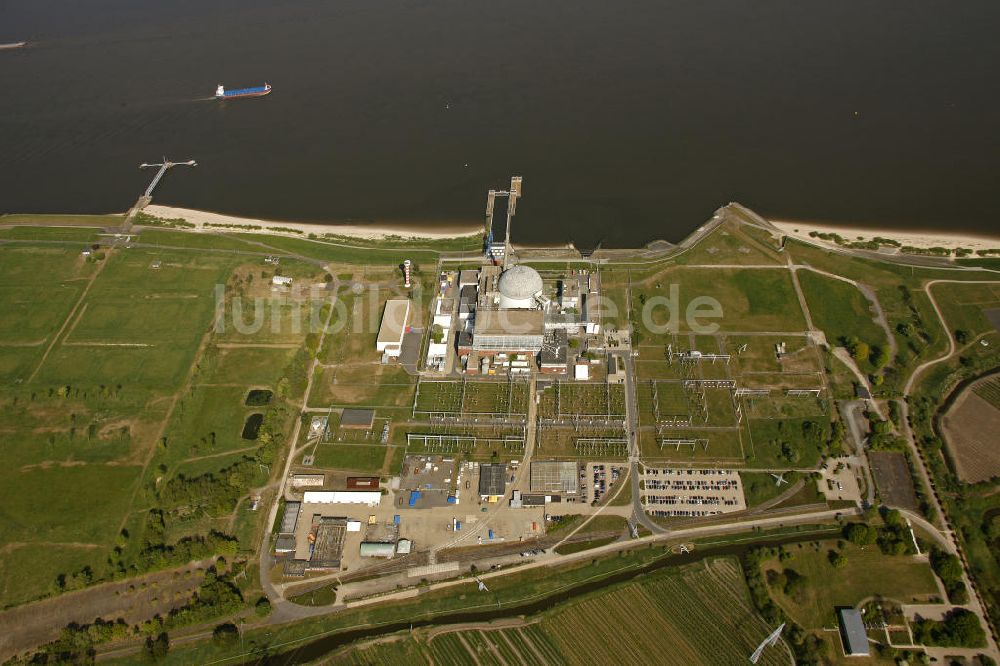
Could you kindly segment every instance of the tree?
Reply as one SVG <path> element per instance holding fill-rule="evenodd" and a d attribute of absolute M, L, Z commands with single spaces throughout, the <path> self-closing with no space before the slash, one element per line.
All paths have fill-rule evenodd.
<path fill-rule="evenodd" d="M 837 568 L 844 568 L 847 564 L 847 557 L 837 550 L 830 550 L 828 556 L 831 565 Z"/>
<path fill-rule="evenodd" d="M 444 331 L 443 327 L 437 324 L 434 324 L 431 329 L 431 338 L 435 344 L 439 344 L 443 341 L 444 337 Z"/>
<path fill-rule="evenodd" d="M 968 342 L 969 338 L 969 333 L 964 330 L 959 329 L 954 331 L 954 336 L 956 341 L 960 344 L 964 344 Z"/>
<path fill-rule="evenodd" d="M 270 614 L 272 607 L 270 602 L 266 596 L 262 596 L 255 604 L 255 614 L 259 617 L 264 617 Z"/>
<path fill-rule="evenodd" d="M 167 632 L 162 632 L 154 638 L 153 636 L 146 637 L 145 650 L 148 657 L 155 661 L 162 659 L 166 656 L 169 650 L 169 638 Z"/>
<path fill-rule="evenodd" d="M 232 645 L 239 637 L 239 631 L 235 624 L 230 623 L 226 623 L 217 626 L 213 631 L 213 641 L 218 645 Z"/>
<path fill-rule="evenodd" d="M 914 635 L 917 642 L 926 645 L 936 645 L 948 647 L 980 647 L 986 644 L 986 635 L 978 617 L 973 612 L 960 608 L 956 608 L 948 613 L 943 621 L 923 620 L 916 623 Z"/>
<path fill-rule="evenodd" d="M 880 369 L 888 363 L 889 359 L 888 352 L 883 348 L 879 346 L 871 348 L 869 359 L 870 362 L 875 368 Z"/>
<path fill-rule="evenodd" d="M 869 525 L 862 523 L 851 523 L 845 528 L 844 535 L 847 540 L 857 545 L 862 546 L 871 545 L 875 543 L 878 537 L 877 530 Z"/>

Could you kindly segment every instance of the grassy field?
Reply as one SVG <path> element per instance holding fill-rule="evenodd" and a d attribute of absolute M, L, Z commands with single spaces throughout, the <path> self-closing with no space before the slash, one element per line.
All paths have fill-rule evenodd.
<path fill-rule="evenodd" d="M 7 445 L 0 450 L 0 539 L 7 547 L 0 554 L 0 586 L 5 604 L 19 603 L 60 591 L 56 578 L 62 575 L 76 587 L 108 578 L 117 568 L 148 567 L 137 561 L 147 539 L 162 538 L 147 532 L 146 512 L 160 506 L 163 487 L 182 473 L 189 478 L 219 473 L 253 455 L 259 444 L 242 438 L 245 417 L 275 407 L 248 407 L 244 403 L 248 388 L 275 388 L 306 333 L 287 336 L 288 349 L 254 348 L 255 338 L 247 346 L 219 348 L 227 339 L 213 334 L 216 290 L 239 291 L 231 281 L 245 261 L 232 253 L 119 247 L 87 261 L 78 250 L 46 241 L 89 241 L 94 230 L 80 225 L 71 228 L 16 228 L 6 233 L 26 241 L 0 247 L 0 305 L 5 315 L 0 323 L 0 427 Z M 204 503 L 197 494 L 225 488 L 216 482 L 176 494 L 163 518 L 162 539 L 201 535 L 208 529 L 230 530 L 229 514 L 215 520 L 189 510 Z M 236 499 L 213 512 L 232 512 L 232 528 L 251 540 L 258 514 L 237 511 Z M 264 483 L 261 465 L 241 482 Z M 258 271 L 259 259 L 252 257 L 250 271 Z"/>
<path fill-rule="evenodd" d="M 0 216 L 0 225 L 43 225 L 66 226 L 112 227 L 121 226 L 126 216 L 113 214 L 105 215 L 89 215 L 83 214 L 79 215 L 65 214 L 5 214 Z"/>
<path fill-rule="evenodd" d="M 380 474 L 387 451 L 386 445 L 342 444 L 329 444 L 323 443 L 316 447 L 314 467 L 321 469 L 333 469 L 374 474 Z"/>
<path fill-rule="evenodd" d="M 773 269 L 730 269 L 670 268 L 633 287 L 633 321 L 639 332 L 639 341 L 665 343 L 669 331 L 690 331 L 694 323 L 701 325 L 718 325 L 720 330 L 729 332 L 784 331 L 801 331 L 805 329 L 805 321 L 798 303 L 789 272 L 780 266 Z M 715 299 L 721 310 L 721 317 L 688 321 L 686 311 L 693 300 L 702 297 Z M 679 298 L 677 311 L 673 312 L 662 299 L 669 299 L 673 285 Z"/>
<path fill-rule="evenodd" d="M 855 337 L 871 346 L 886 347 L 887 343 L 885 331 L 872 318 L 871 304 L 859 290 L 851 284 L 837 280 L 809 271 L 804 270 L 798 272 L 799 281 L 807 301 L 814 324 L 825 333 L 829 344 L 839 344 L 839 340 Z"/>
<path fill-rule="evenodd" d="M 972 284 L 968 285 L 954 284 L 938 284 L 932 287 L 934 296 L 952 332 L 962 330 L 969 334 L 970 339 L 983 333 L 995 330 L 985 315 L 985 310 L 1000 309 L 1000 284 L 992 285 Z"/>
<path fill-rule="evenodd" d="M 744 228 L 730 222 L 726 222 L 693 247 L 677 257 L 676 263 L 683 265 L 714 265 L 784 264 L 783 260 L 778 253 L 756 240 L 746 233 Z"/>
<path fill-rule="evenodd" d="M 784 477 L 788 484 L 776 485 L 776 479 L 768 473 L 740 472 L 747 508 L 753 508 L 782 494 L 801 477 L 798 472 L 786 472 Z"/>
<path fill-rule="evenodd" d="M 61 242 L 79 244 L 81 248 L 99 241 L 99 229 L 91 227 L 46 227 L 16 226 L 8 229 L 0 229 L 0 239 L 21 240 L 36 240 Z"/>
<path fill-rule="evenodd" d="M 862 548 L 846 542 L 838 548 L 838 541 L 818 541 L 818 547 L 808 543 L 789 547 L 792 558 L 783 564 L 773 560 L 762 565 L 765 570 L 791 569 L 805 577 L 802 593 L 793 598 L 769 585 L 771 594 L 793 619 L 807 629 L 819 629 L 836 625 L 835 608 L 839 606 L 853 606 L 870 596 L 882 596 L 904 603 L 918 603 L 932 599 L 939 594 L 933 573 L 927 563 L 908 556 L 891 556 L 882 554 L 876 545 Z M 848 559 L 845 566 L 836 569 L 829 561 L 829 551 L 838 550 Z"/>

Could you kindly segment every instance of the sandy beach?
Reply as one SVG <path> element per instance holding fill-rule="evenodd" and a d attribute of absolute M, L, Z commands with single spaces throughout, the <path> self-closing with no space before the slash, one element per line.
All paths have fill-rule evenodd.
<path fill-rule="evenodd" d="M 956 233 L 891 229 L 882 229 L 870 227 L 853 227 L 832 225 L 803 221 L 767 220 L 773 225 L 790 236 L 816 243 L 825 243 L 836 247 L 836 243 L 809 236 L 810 232 L 838 234 L 847 241 L 870 240 L 876 237 L 892 239 L 906 246 L 921 248 L 943 247 L 948 248 L 966 248 L 974 251 L 1000 248 L 1000 235 L 993 237 Z"/>
<path fill-rule="evenodd" d="M 390 224 L 357 225 L 321 224 L 273 221 L 239 217 L 205 211 L 158 205 L 149 205 L 142 212 L 165 219 L 182 219 L 199 229 L 224 230 L 223 225 L 239 225 L 261 227 L 257 229 L 238 229 L 242 232 L 279 233 L 290 233 L 294 235 L 314 234 L 320 236 L 328 234 L 372 240 L 391 238 L 416 239 L 441 239 L 480 235 L 484 232 L 481 224 L 454 225 L 444 224 L 433 226 L 394 226 Z M 301 233 L 288 232 L 291 228 Z"/>

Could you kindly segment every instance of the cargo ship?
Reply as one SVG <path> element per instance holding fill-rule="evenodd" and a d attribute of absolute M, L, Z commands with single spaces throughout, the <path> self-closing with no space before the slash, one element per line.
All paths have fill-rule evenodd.
<path fill-rule="evenodd" d="M 222 84 L 218 85 L 215 95 L 216 99 L 230 99 L 246 97 L 258 97 L 266 95 L 270 93 L 272 89 L 270 85 L 266 83 L 262 86 L 226 90 Z"/>

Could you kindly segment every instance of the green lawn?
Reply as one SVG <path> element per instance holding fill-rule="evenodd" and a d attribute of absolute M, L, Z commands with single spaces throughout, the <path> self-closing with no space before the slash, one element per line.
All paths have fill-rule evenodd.
<path fill-rule="evenodd" d="M 929 564 L 909 556 L 884 556 L 875 545 L 863 549 L 846 542 L 841 552 L 847 557 L 847 565 L 838 569 L 831 565 L 828 558 L 829 551 L 837 549 L 837 540 L 820 541 L 818 549 L 809 543 L 786 547 L 794 556 L 782 565 L 775 560 L 764 564 L 765 569 L 790 568 L 806 578 L 802 596 L 794 600 L 771 586 L 771 595 L 793 619 L 807 629 L 819 629 L 836 625 L 835 608 L 839 606 L 853 606 L 870 596 L 883 596 L 905 603 L 920 603 L 938 595 L 938 590 Z"/>
<path fill-rule="evenodd" d="M 769 473 L 739 472 L 743 485 L 747 508 L 753 508 L 783 493 L 800 478 L 800 474 L 795 472 L 785 472 L 784 477 L 788 484 L 776 485 L 776 479 Z"/>
<path fill-rule="evenodd" d="M 386 453 L 386 446 L 377 444 L 372 445 L 358 444 L 320 444 L 316 450 L 316 458 L 314 464 L 316 468 L 345 470 L 375 474 L 380 472 Z"/>

